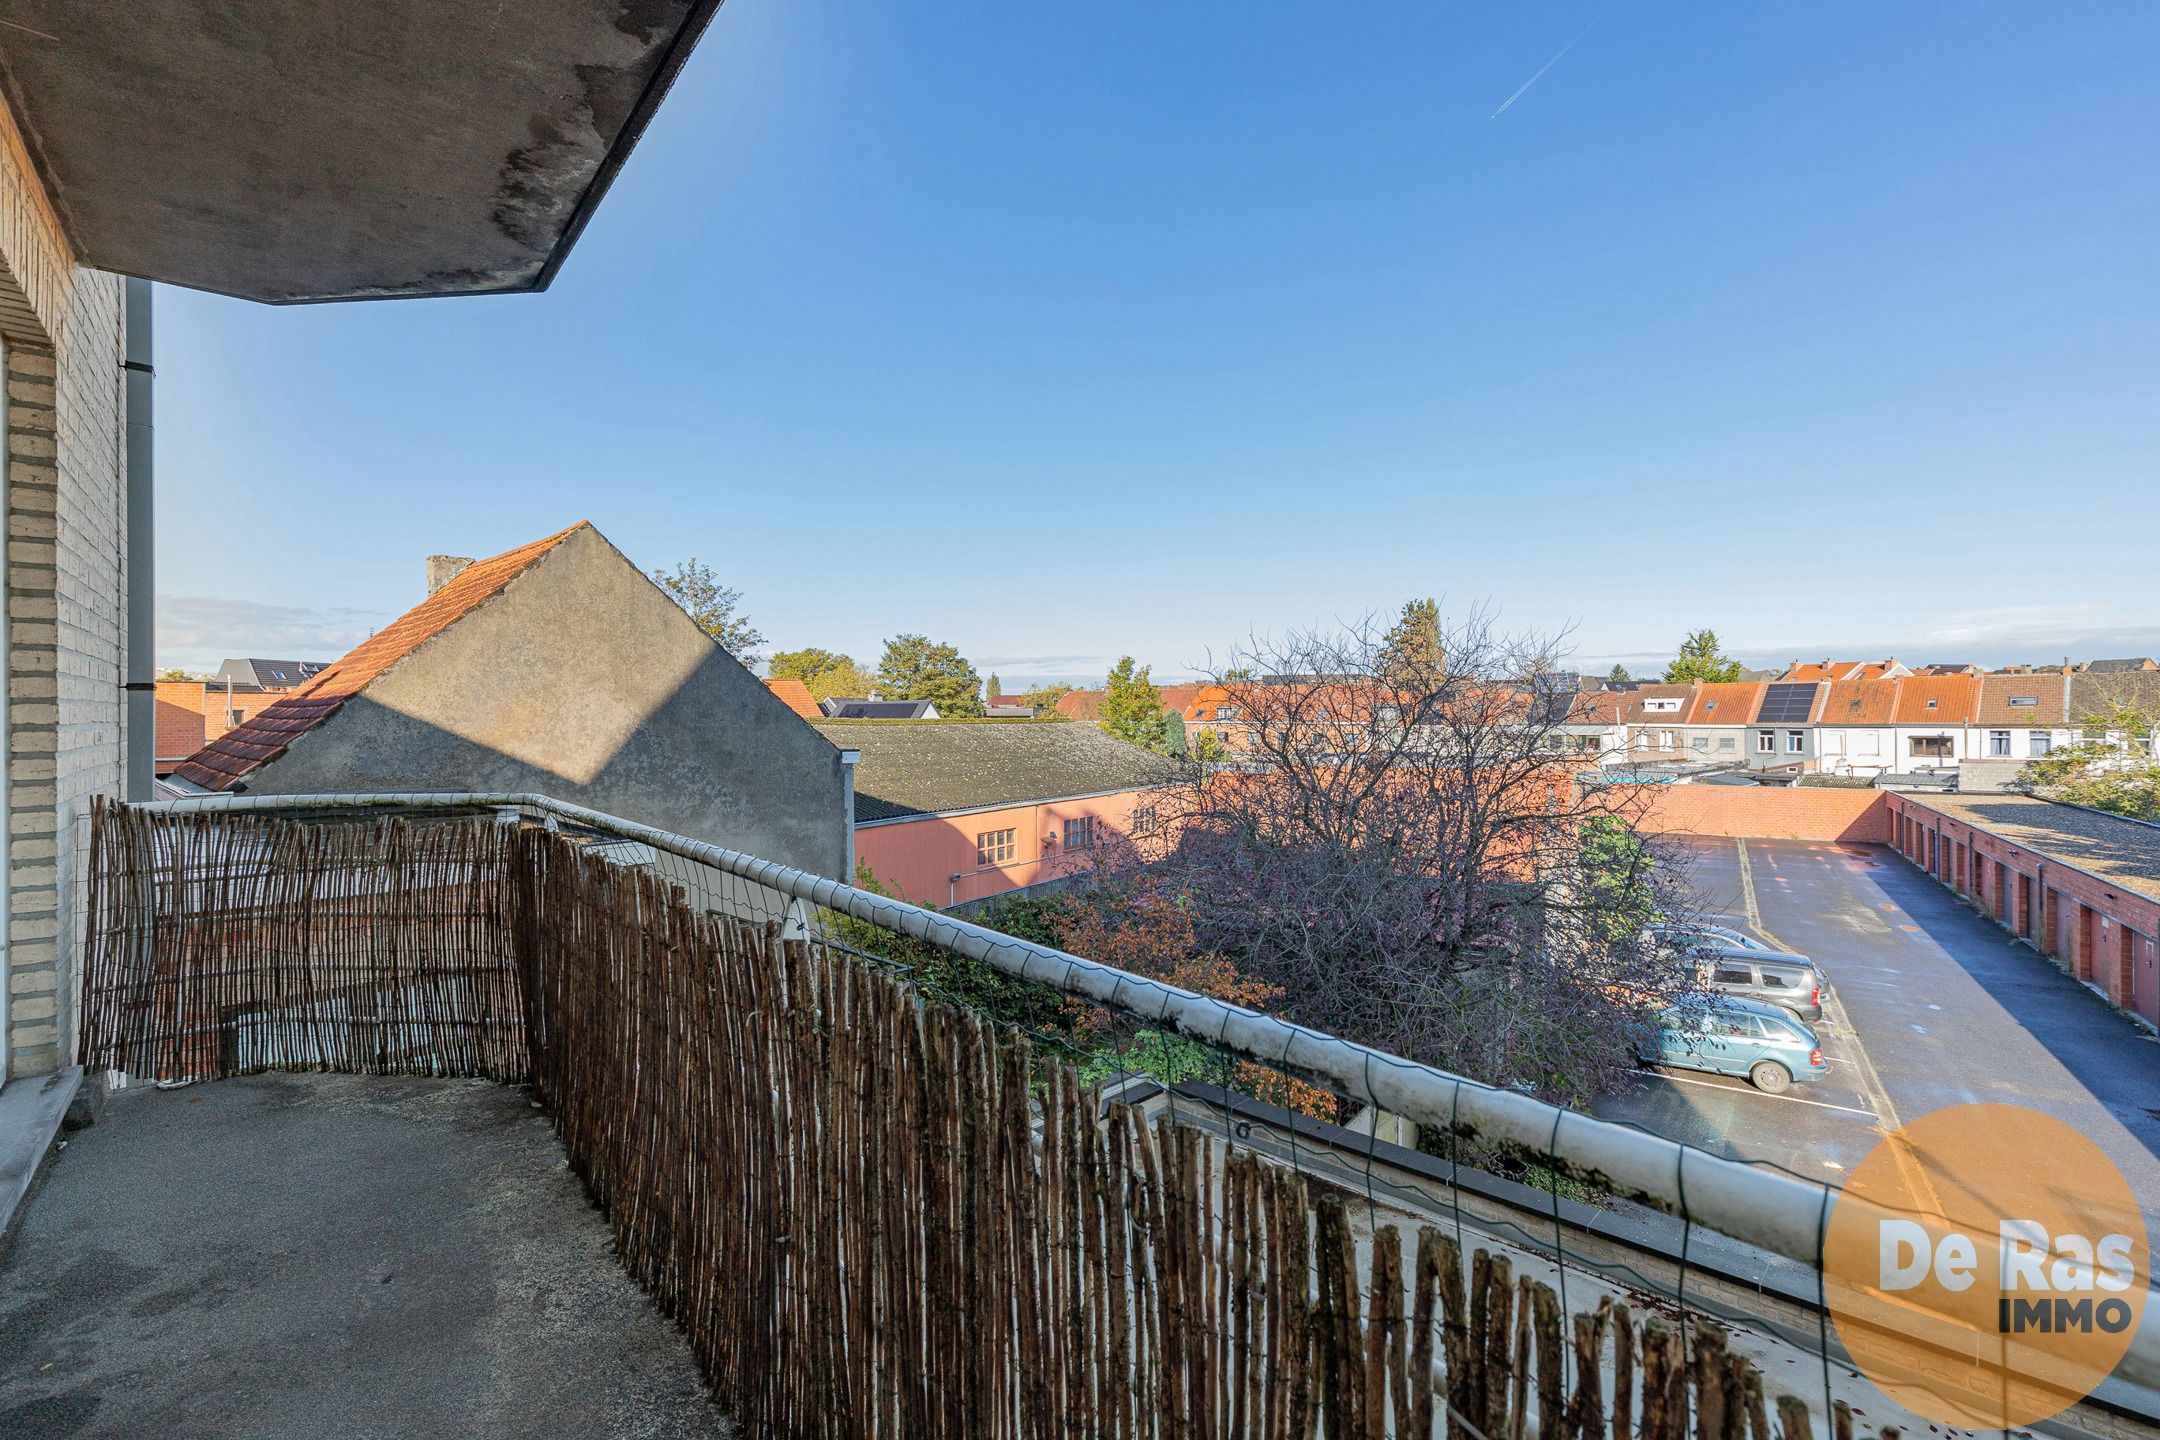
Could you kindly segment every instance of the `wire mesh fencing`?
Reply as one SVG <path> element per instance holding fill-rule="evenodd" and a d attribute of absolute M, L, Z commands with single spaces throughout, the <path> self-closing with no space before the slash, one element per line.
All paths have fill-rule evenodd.
<path fill-rule="evenodd" d="M 835 1436 L 1428 1436 L 1734 1440 L 1890 1434 L 1912 1423 L 1840 1358 L 1823 1303 L 1820 1267 L 1705 1227 L 1689 1202 L 1689 1176 L 1731 1179 L 1676 1155 L 1665 1208 L 1595 1170 L 1566 1113 L 1458 1085 L 1454 1109 L 1409 1116 L 1378 1101 L 1410 1084 L 1374 1051 L 1351 1086 L 1321 1036 L 1277 1025 L 1279 1054 L 1251 1044 L 1249 1011 L 1193 1009 L 1190 995 L 1013 937 L 571 811 L 500 796 L 382 806 L 100 807 L 94 821 L 83 1024 L 84 1063 L 153 1079 L 202 1079 L 288 1068 L 481 1076 L 529 1084 L 612 1226 L 621 1261 L 689 1337 L 720 1402 L 755 1434 Z M 1497 1109 L 1537 1120 L 1495 1126 Z"/>

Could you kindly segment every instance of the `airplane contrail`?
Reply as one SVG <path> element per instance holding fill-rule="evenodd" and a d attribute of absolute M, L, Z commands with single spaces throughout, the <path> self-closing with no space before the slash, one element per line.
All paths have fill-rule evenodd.
<path fill-rule="evenodd" d="M 1608 4 L 1579 32 L 1549 60 L 1542 66 L 1497 108 L 1489 119 L 1497 119 L 1599 24 L 1618 4 L 1618 0 L 1609 0 Z"/>

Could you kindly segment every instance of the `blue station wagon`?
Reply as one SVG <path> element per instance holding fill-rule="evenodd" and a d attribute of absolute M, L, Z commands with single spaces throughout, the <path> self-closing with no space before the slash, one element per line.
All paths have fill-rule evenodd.
<path fill-rule="evenodd" d="M 1797 1081 L 1814 1080 L 1828 1073 L 1817 1036 L 1806 1024 L 1782 1008 L 1759 1002 L 1721 996 L 1706 1003 L 1675 1006 L 1656 1016 L 1653 1051 L 1643 1057 L 1650 1064 L 1744 1077 L 1765 1093 L 1780 1094 Z"/>

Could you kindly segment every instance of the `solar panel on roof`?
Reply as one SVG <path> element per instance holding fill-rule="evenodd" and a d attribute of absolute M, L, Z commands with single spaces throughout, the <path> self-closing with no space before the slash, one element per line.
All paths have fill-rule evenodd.
<path fill-rule="evenodd" d="M 1801 723 L 1807 721 L 1811 713 L 1817 686 L 1813 683 L 1772 683 L 1767 686 L 1763 703 L 1757 719 L 1764 723 Z"/>

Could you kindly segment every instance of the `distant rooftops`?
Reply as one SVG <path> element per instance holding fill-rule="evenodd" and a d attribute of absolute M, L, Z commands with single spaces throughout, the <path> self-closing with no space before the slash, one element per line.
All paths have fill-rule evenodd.
<path fill-rule="evenodd" d="M 1108 735 L 1095 726 L 1082 724 L 988 724 L 965 722 L 902 724 L 834 719 L 818 723 L 818 728 L 835 746 L 860 752 L 855 781 L 857 823 L 869 823 L 1164 786 L 1176 782 L 1185 772 L 1176 762 Z"/>
<path fill-rule="evenodd" d="M 255 658 L 225 659 L 213 677 L 212 683 L 221 685 L 229 681 L 238 686 L 250 686 L 265 690 L 284 690 L 295 689 L 329 666 L 329 661 L 281 660 Z"/>
<path fill-rule="evenodd" d="M 831 697 L 823 702 L 822 713 L 825 718 L 841 720 L 935 720 L 940 718 L 934 703 L 927 700 L 891 701 L 857 697 Z"/>
<path fill-rule="evenodd" d="M 802 681 L 795 679 L 768 679 L 762 682 L 768 690 L 788 705 L 791 710 L 800 717 L 813 720 L 822 718 L 824 713 L 820 705 Z"/>

